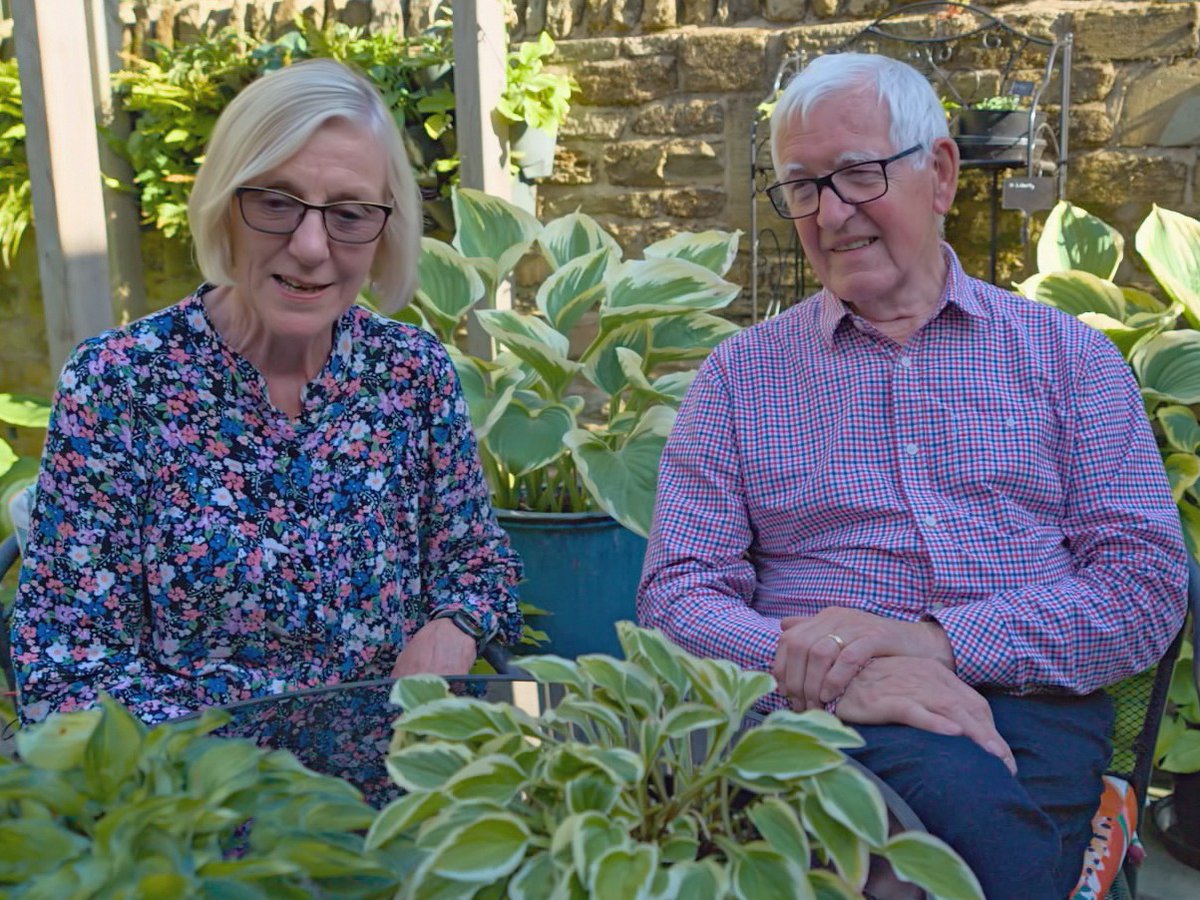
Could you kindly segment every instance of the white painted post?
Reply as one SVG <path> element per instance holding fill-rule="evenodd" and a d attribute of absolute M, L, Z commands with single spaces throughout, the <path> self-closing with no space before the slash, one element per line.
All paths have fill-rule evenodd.
<path fill-rule="evenodd" d="M 90 49 L 84 4 L 51 0 L 11 0 L 20 75 L 40 275 L 52 369 L 58 369 L 76 343 L 113 325 L 107 255 L 105 218 L 91 84 Z"/>
<path fill-rule="evenodd" d="M 497 0 L 453 0 L 452 11 L 455 61 L 456 130 L 460 164 L 460 185 L 512 200 L 512 181 L 508 169 L 507 123 L 493 113 L 505 85 L 507 42 L 502 3 Z M 479 328 L 473 317 L 468 320 L 467 352 L 487 359 L 494 355 L 490 337 Z M 496 307 L 506 309 L 512 306 L 512 283 L 503 283 L 496 290 Z"/>

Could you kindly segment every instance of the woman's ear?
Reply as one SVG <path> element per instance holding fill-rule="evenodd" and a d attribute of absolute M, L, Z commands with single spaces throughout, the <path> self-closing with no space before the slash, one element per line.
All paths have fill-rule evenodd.
<path fill-rule="evenodd" d="M 931 148 L 932 164 L 934 176 L 934 211 L 939 215 L 946 215 L 953 204 L 957 188 L 960 160 L 958 146 L 949 136 L 935 139 Z"/>

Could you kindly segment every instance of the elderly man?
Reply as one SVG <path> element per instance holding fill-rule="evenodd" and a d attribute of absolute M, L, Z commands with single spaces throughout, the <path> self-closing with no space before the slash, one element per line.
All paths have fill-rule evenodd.
<path fill-rule="evenodd" d="M 655 522 L 639 595 L 639 617 L 691 651 L 775 673 L 774 706 L 829 709 L 859 730 L 867 742 L 855 755 L 900 793 L 930 827 L 965 857 L 990 898 L 1064 898 L 1077 878 L 1108 757 L 1111 713 L 1103 687 L 1152 665 L 1182 623 L 1186 560 L 1174 503 L 1135 382 L 1108 338 L 1072 318 L 967 276 L 939 232 L 955 195 L 960 160 L 937 97 L 919 72 L 886 57 L 842 53 L 819 58 L 788 85 L 772 116 L 773 157 L 781 181 L 767 191 L 778 213 L 794 222 L 807 258 L 825 288 L 788 312 L 728 340 L 708 358 L 684 403 L 663 457 Z"/>

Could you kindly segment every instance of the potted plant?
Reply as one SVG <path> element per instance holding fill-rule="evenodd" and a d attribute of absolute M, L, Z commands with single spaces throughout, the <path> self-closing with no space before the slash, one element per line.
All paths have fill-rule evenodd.
<path fill-rule="evenodd" d="M 683 233 L 646 247 L 644 258 L 625 260 L 615 240 L 592 218 L 577 212 L 544 224 L 514 205 L 476 191 L 459 189 L 451 196 L 458 229 L 452 244 L 424 238 L 419 265 L 420 288 L 408 315 L 420 318 L 448 344 L 468 401 L 494 505 L 526 563 L 527 599 L 552 613 L 545 621 L 552 651 L 567 655 L 615 647 L 610 624 L 630 615 L 654 503 L 659 458 L 677 408 L 694 374 L 687 368 L 738 327 L 712 314 L 732 302 L 740 288 L 722 277 L 734 260 L 740 232 Z M 496 288 L 531 251 L 550 271 L 536 290 L 536 312 L 493 309 Z M 458 350 L 453 341 L 469 314 L 501 351 L 494 360 L 472 357 Z M 573 355 L 571 338 L 587 346 Z"/>
<path fill-rule="evenodd" d="M 743 671 L 729 662 L 692 657 L 655 632 L 618 624 L 625 660 L 599 655 L 572 660 L 539 656 L 522 661 L 534 678 L 559 690 L 558 703 L 536 718 L 512 705 L 453 695 L 437 676 L 414 676 L 397 681 L 392 698 L 405 709 L 396 722 L 387 764 L 394 780 L 408 793 L 381 812 L 367 835 L 366 848 L 401 861 L 406 872 L 404 896 L 552 898 L 789 897 L 858 897 L 867 879 L 869 853 L 887 858 L 899 876 L 940 897 L 983 897 L 975 877 L 945 844 L 928 834 L 902 833 L 888 837 L 884 805 L 872 782 L 848 763 L 841 749 L 862 745 L 856 733 L 825 712 L 776 711 L 755 728 L 744 730 L 744 716 L 774 685 L 768 673 Z"/>
<path fill-rule="evenodd" d="M 1197 678 L 1194 659 L 1195 649 L 1190 639 L 1184 644 L 1172 674 L 1167 710 L 1155 749 L 1156 763 L 1160 769 L 1172 774 L 1173 790 L 1170 800 L 1170 817 L 1173 821 L 1164 828 L 1167 843 L 1173 854 L 1194 867 L 1200 868 L 1200 697 L 1197 693 Z"/>
<path fill-rule="evenodd" d="M 558 130 L 569 112 L 571 95 L 579 87 L 570 74 L 559 74 L 545 70 L 545 61 L 555 50 L 555 43 L 546 32 L 542 32 L 536 41 L 522 43 L 508 54 L 505 87 L 495 111 L 510 122 L 510 144 L 511 154 L 524 176 L 530 179 L 549 176 L 552 171 Z"/>
<path fill-rule="evenodd" d="M 965 105 L 953 100 L 944 100 L 943 105 L 950 120 L 951 130 L 963 160 L 986 160 L 1022 163 L 1027 161 L 1030 134 L 1035 135 L 1044 118 L 1031 107 L 1026 99 L 1016 95 L 1008 94 L 986 97 Z M 1035 142 L 1035 151 L 1045 144 L 1043 140 L 1040 145 Z"/>

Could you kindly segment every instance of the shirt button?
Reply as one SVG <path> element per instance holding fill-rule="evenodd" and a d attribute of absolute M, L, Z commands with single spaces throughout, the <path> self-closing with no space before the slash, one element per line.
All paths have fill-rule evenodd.
<path fill-rule="evenodd" d="M 911 357 L 907 356 L 902 356 L 899 361 L 901 366 L 906 369 L 910 368 L 912 365 L 912 361 Z"/>
<path fill-rule="evenodd" d="M 910 456 L 914 456 L 918 453 L 919 449 L 917 444 L 913 443 L 909 443 L 904 446 L 904 452 Z"/>
<path fill-rule="evenodd" d="M 923 524 L 928 527 L 933 527 L 937 525 L 937 520 L 936 516 L 932 515 L 927 515 L 922 518 Z"/>
<path fill-rule="evenodd" d="M 937 611 L 945 608 L 945 604 L 941 602 L 934 602 L 929 605 L 929 609 L 932 611 Z"/>

